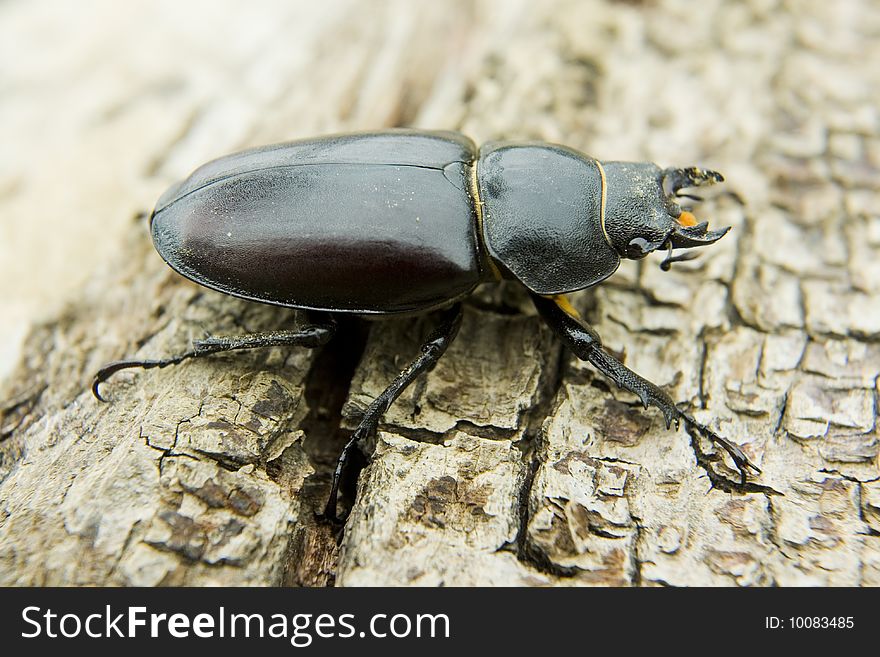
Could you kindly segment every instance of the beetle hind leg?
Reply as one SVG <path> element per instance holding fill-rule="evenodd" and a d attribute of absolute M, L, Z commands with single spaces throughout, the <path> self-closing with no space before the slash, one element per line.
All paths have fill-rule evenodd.
<path fill-rule="evenodd" d="M 532 294 L 533 301 L 540 314 L 568 347 L 582 360 L 587 361 L 621 388 L 636 394 L 644 407 L 654 406 L 663 413 L 667 428 L 684 422 L 686 426 L 702 435 L 721 448 L 730 456 L 741 476 L 741 484 L 745 486 L 749 469 L 757 474 L 762 471 L 751 462 L 739 446 L 722 437 L 704 425 L 699 423 L 689 414 L 679 409 L 663 390 L 626 367 L 604 349 L 596 332 L 564 310 L 557 300 Z"/>
<path fill-rule="evenodd" d="M 458 303 L 443 312 L 438 326 L 428 337 L 421 347 L 420 353 L 388 386 L 367 408 L 359 424 L 346 444 L 338 459 L 333 475 L 329 497 L 323 513 L 323 518 L 338 523 L 337 508 L 339 487 L 345 467 L 356 450 L 361 450 L 362 443 L 376 430 L 383 415 L 390 406 L 419 375 L 433 368 L 456 336 L 462 320 L 461 304 Z"/>
<path fill-rule="evenodd" d="M 178 364 L 189 359 L 227 351 L 276 346 L 301 346 L 309 348 L 315 348 L 327 343 L 335 332 L 335 320 L 326 313 L 315 313 L 310 318 L 310 323 L 295 330 L 263 332 L 237 336 L 212 336 L 199 340 L 193 340 L 193 348 L 181 354 L 162 359 L 127 359 L 110 362 L 99 370 L 94 376 L 91 388 L 93 395 L 102 402 L 107 400 L 100 394 L 99 386 L 115 373 L 123 369 L 134 368 L 148 369 L 161 368 Z"/>

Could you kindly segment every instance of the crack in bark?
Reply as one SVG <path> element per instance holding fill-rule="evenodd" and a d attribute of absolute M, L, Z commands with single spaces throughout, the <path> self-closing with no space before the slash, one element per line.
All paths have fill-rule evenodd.
<path fill-rule="evenodd" d="M 562 578 L 570 578 L 576 575 L 581 569 L 574 567 L 566 567 L 555 563 L 542 551 L 537 548 L 528 538 L 528 526 L 530 518 L 529 507 L 532 486 L 542 463 L 535 452 L 534 454 L 519 491 L 518 500 L 518 514 L 519 524 L 514 551 L 518 560 L 542 573 Z"/>
<path fill-rule="evenodd" d="M 538 400 L 529 413 L 527 428 L 518 444 L 523 454 L 530 456 L 529 465 L 518 492 L 517 507 L 518 529 L 515 541 L 517 560 L 543 573 L 565 578 L 572 577 L 579 572 L 580 568 L 559 566 L 530 541 L 528 529 L 530 518 L 530 501 L 534 482 L 540 468 L 546 464 L 542 448 L 544 444 L 544 424 L 552 415 L 554 407 L 564 384 L 567 365 L 574 356 L 564 348 L 559 341 L 555 340 L 550 348 L 556 350 L 555 365 L 548 371 L 541 372 L 546 381 L 539 389 Z"/>
<path fill-rule="evenodd" d="M 499 441 L 509 440 L 519 435 L 519 430 L 515 428 L 498 427 L 493 425 L 479 425 L 469 420 L 462 419 L 456 421 L 450 429 L 443 431 L 435 431 L 423 427 L 417 428 L 410 426 L 404 426 L 394 423 L 380 423 L 379 430 L 398 435 L 417 442 L 432 444 L 443 444 L 453 433 L 463 433 L 469 436 Z"/>
<path fill-rule="evenodd" d="M 319 351 L 306 378 L 303 395 L 309 410 L 299 427 L 306 433 L 303 445 L 314 472 L 303 480 L 300 499 L 300 521 L 288 539 L 282 578 L 283 585 L 296 586 L 332 586 L 335 582 L 336 561 L 338 557 L 338 545 L 345 527 L 336 527 L 318 517 L 323 511 L 330 485 L 330 479 L 338 457 L 351 432 L 343 428 L 342 408 L 349 395 L 352 381 L 365 349 L 369 328 L 365 322 L 340 320 L 335 337 Z M 357 473 L 349 472 L 348 481 L 357 480 Z M 350 493 L 350 487 L 346 487 L 343 493 Z"/>
<path fill-rule="evenodd" d="M 843 473 L 836 469 L 826 468 L 822 467 L 818 471 L 822 473 L 836 475 L 842 479 L 860 485 L 880 481 L 880 474 L 879 476 L 867 479 L 859 479 L 856 477 Z"/>

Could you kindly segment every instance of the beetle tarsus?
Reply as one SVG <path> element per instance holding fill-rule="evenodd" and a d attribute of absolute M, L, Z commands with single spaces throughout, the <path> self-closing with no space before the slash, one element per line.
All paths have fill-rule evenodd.
<path fill-rule="evenodd" d="M 335 332 L 335 321 L 327 314 L 313 323 L 296 330 L 265 332 L 236 336 L 210 336 L 200 340 L 194 340 L 192 349 L 179 355 L 163 359 L 151 360 L 142 360 L 128 359 L 110 362 L 99 370 L 94 377 L 91 389 L 96 399 L 103 402 L 107 401 L 100 393 L 99 386 L 115 373 L 123 369 L 134 368 L 148 369 L 161 368 L 178 364 L 188 359 L 226 351 L 276 346 L 302 346 L 308 348 L 315 348 L 327 343 Z"/>
<path fill-rule="evenodd" d="M 354 449 L 361 449 L 363 443 L 377 428 L 382 416 L 392 403 L 419 375 L 430 370 L 438 361 L 458 333 L 462 317 L 460 302 L 455 305 L 444 311 L 438 326 L 429 336 L 422 346 L 419 354 L 368 407 L 360 423 L 343 449 L 338 459 L 334 470 L 330 493 L 323 515 L 324 519 L 336 523 L 344 522 L 337 514 L 338 495 L 340 482 L 347 463 Z"/>
<path fill-rule="evenodd" d="M 100 394 L 99 386 L 115 373 L 123 369 L 134 368 L 150 369 L 155 368 L 161 368 L 170 365 L 176 364 L 186 359 L 198 355 L 193 351 L 189 351 L 179 356 L 158 360 L 133 360 L 129 359 L 116 361 L 109 363 L 100 369 L 94 376 L 91 388 L 93 394 L 95 398 L 102 402 L 109 401 Z"/>
<path fill-rule="evenodd" d="M 679 411 L 687 426 L 691 428 L 702 435 L 714 444 L 720 447 L 728 454 L 739 472 L 742 486 L 746 485 L 748 477 L 748 471 L 751 470 L 757 475 L 761 474 L 762 470 L 749 459 L 740 446 L 724 438 L 706 426 L 698 422 L 691 416 L 683 411 Z"/>

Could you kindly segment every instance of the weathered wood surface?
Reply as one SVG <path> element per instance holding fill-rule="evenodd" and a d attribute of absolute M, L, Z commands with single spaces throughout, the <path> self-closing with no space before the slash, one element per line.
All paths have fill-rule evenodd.
<path fill-rule="evenodd" d="M 880 11 L 874 2 L 606 2 L 358 3 L 339 0 L 315 6 L 189 5 L 160 12 L 154 4 L 76 5 L 91 28 L 78 38 L 61 29 L 54 6 L 11 2 L 0 7 L 0 26 L 15 31 L 17 55 L 1 105 L 15 150 L 4 149 L 0 206 L 5 232 L 23 221 L 40 222 L 52 253 L 82 255 L 92 270 L 62 308 L 32 328 L 21 350 L 22 360 L 5 385 L 0 468 L 0 584 L 153 584 L 880 585 L 880 493 L 877 410 L 880 363 L 880 68 Z M 325 132 L 393 125 L 459 129 L 479 140 L 510 137 L 561 141 L 599 157 L 709 166 L 725 172 L 732 195 L 713 195 L 698 213 L 735 230 L 696 261 L 662 274 L 656 258 L 625 266 L 610 282 L 573 298 L 613 350 L 745 450 L 765 471 L 757 482 L 783 494 L 713 490 L 684 430 L 665 431 L 661 418 L 564 353 L 513 285 L 483 292 L 467 307 L 461 334 L 439 366 L 391 407 L 378 438 L 374 459 L 360 475 L 355 506 L 341 536 L 316 519 L 345 430 L 336 424 L 341 409 L 347 427 L 413 354 L 430 324 L 424 317 L 349 327 L 322 353 L 286 349 L 217 357 L 161 371 L 118 374 L 106 388 L 112 404 L 98 404 L 88 391 L 90 376 L 103 362 L 124 356 L 153 357 L 182 350 L 193 336 L 289 327 L 297 313 L 237 301 L 181 281 L 154 254 L 136 210 L 146 210 L 166 185 L 207 159 L 242 147 Z M 53 244 L 53 224 L 64 211 L 63 222 L 83 222 L 80 243 Z M 59 117 L 48 142 L 25 116 Z M 14 168 L 31 144 L 45 165 Z M 34 267 L 34 253 L 20 253 L 14 267 Z M 55 38 L 56 56 L 43 50 Z"/>

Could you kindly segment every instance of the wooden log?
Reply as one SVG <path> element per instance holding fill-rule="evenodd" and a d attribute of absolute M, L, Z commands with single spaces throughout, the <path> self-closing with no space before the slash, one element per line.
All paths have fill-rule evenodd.
<path fill-rule="evenodd" d="M 47 79 L 48 96 L 26 92 L 3 98 L 6 116 L 25 131 L 12 142 L 43 157 L 0 183 L 0 214 L 36 222 L 51 254 L 69 254 L 68 264 L 48 266 L 67 300 L 30 328 L 16 367 L 4 385 L 0 441 L 0 584 L 239 585 L 880 585 L 880 483 L 877 416 L 880 369 L 880 139 L 878 135 L 877 5 L 866 0 L 843 3 L 803 2 L 796 13 L 762 0 L 685 3 L 547 2 L 360 3 L 339 1 L 254 12 L 237 3 L 159 12 L 153 4 L 76 5 L 93 24 L 87 40 L 56 34 L 59 17 L 34 4 L 2 5 L 0 24 L 19 30 L 24 66 Z M 326 132 L 398 125 L 462 130 L 476 139 L 532 138 L 563 143 L 601 157 L 718 168 L 728 180 L 695 211 L 734 231 L 696 260 L 661 273 L 656 257 L 625 265 L 609 282 L 572 298 L 613 352 L 747 452 L 764 469 L 753 492 L 729 490 L 705 471 L 732 478 L 728 462 L 710 460 L 711 447 L 673 428 L 562 349 L 514 283 L 481 290 L 467 305 L 460 335 L 438 366 L 403 395 L 385 416 L 371 460 L 360 474 L 350 517 L 341 531 L 318 520 L 335 458 L 360 413 L 414 354 L 431 323 L 428 317 L 346 324 L 323 351 L 280 349 L 217 356 L 158 371 L 118 373 L 106 386 L 110 404 L 96 403 L 89 391 L 90 376 L 106 361 L 126 356 L 156 357 L 185 350 L 193 336 L 288 328 L 302 320 L 298 312 L 256 305 L 201 289 L 171 272 L 153 252 L 137 209 L 146 210 L 163 188 L 205 160 L 248 146 Z M 39 270 L 35 252 L 17 248 L 7 272 Z M 46 141 L 25 117 L 66 115 Z M 57 36 L 57 55 L 35 56 L 50 36 Z"/>

